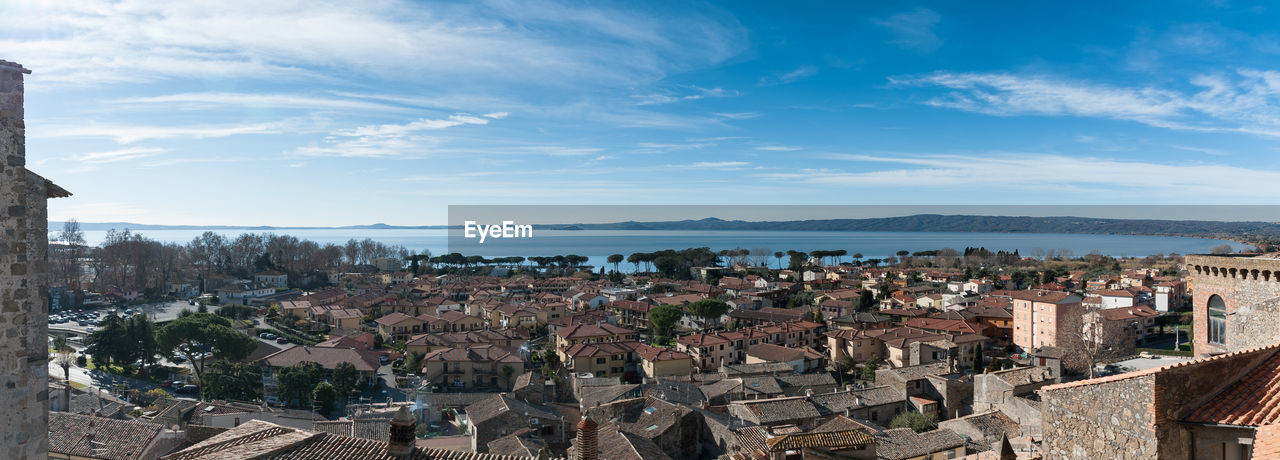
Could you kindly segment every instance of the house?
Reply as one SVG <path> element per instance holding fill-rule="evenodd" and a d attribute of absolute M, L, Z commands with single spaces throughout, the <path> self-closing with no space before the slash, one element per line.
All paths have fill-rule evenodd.
<path fill-rule="evenodd" d="M 1154 306 L 1157 311 L 1164 312 L 1174 311 L 1182 307 L 1185 303 L 1187 288 L 1185 281 L 1163 281 L 1155 285 L 1154 290 Z"/>
<path fill-rule="evenodd" d="M 288 275 L 283 272 L 272 270 L 254 274 L 254 282 L 259 283 L 276 288 L 284 289 L 288 287 Z"/>
<path fill-rule="evenodd" d="M 416 335 L 406 341 L 405 349 L 406 353 L 417 353 L 423 356 L 429 352 L 443 348 L 464 348 L 483 345 L 492 345 L 519 350 L 524 348 L 529 338 L 529 331 L 522 329 L 504 329 L 496 330 L 486 329 L 484 330 L 457 332 L 433 332 Z"/>
<path fill-rule="evenodd" d="M 809 347 L 799 348 L 792 348 L 766 343 L 761 343 L 747 349 L 745 363 L 749 364 L 771 362 L 785 363 L 791 366 L 797 374 L 824 369 L 826 365 L 824 355 Z"/>
<path fill-rule="evenodd" d="M 630 300 L 614 300 L 604 306 L 605 310 L 615 315 L 617 318 L 618 325 L 631 328 L 640 329 L 647 329 L 651 326 L 648 319 L 648 312 L 652 309 L 654 305 L 649 303 Z"/>
<path fill-rule="evenodd" d="M 1079 295 L 1055 291 L 1015 291 L 1012 295 L 1014 322 L 1013 343 L 1026 352 L 1044 346 L 1057 347 L 1069 347 L 1079 342 L 1082 323 L 1082 299 Z"/>
<path fill-rule="evenodd" d="M 646 344 L 640 344 L 636 349 L 636 353 L 641 361 L 641 370 L 645 378 L 653 379 L 660 377 L 679 375 L 688 375 L 693 371 L 692 356 L 686 353 L 669 348 L 652 347 Z"/>
<path fill-rule="evenodd" d="M 254 300 L 263 297 L 270 296 L 276 292 L 276 287 L 258 282 L 245 281 L 241 280 L 215 290 L 219 298 L 223 303 L 238 303 L 246 305 L 250 304 Z"/>
<path fill-rule="evenodd" d="M 554 334 L 556 350 L 561 354 L 562 362 L 568 362 L 568 357 L 564 355 L 565 350 L 575 345 L 589 343 L 634 341 L 638 339 L 634 330 L 605 323 L 596 325 L 586 324 L 579 324 L 561 328 L 557 328 Z"/>
<path fill-rule="evenodd" d="M 627 378 L 634 378 L 637 362 L 636 349 L 641 343 L 634 341 L 624 341 L 622 342 L 599 342 L 579 343 L 561 351 L 563 365 L 576 374 L 591 374 L 598 377 L 615 376 Z"/>
<path fill-rule="evenodd" d="M 262 369 L 264 392 L 268 394 L 273 393 L 276 387 L 276 373 L 283 368 L 306 362 L 317 363 L 326 371 L 325 379 L 328 380 L 331 373 L 339 363 L 349 363 L 354 366 L 361 380 L 368 383 L 376 382 L 376 374 L 380 365 L 375 353 L 362 351 L 351 348 L 316 347 L 299 345 L 279 351 L 262 358 L 259 362 Z"/>
<path fill-rule="evenodd" d="M 422 318 L 407 315 L 403 313 L 395 312 L 376 319 L 378 333 L 385 338 L 391 340 L 406 340 L 411 337 L 424 331 L 424 322 Z"/>
<path fill-rule="evenodd" d="M 917 433 L 910 428 L 897 428 L 883 431 L 875 434 L 877 458 L 885 460 L 946 459 L 963 458 L 966 454 L 967 440 L 949 429 L 939 429 L 921 433 Z"/>
<path fill-rule="evenodd" d="M 887 369 L 878 369 L 875 374 L 875 384 L 892 388 L 902 394 L 913 411 L 924 413 L 932 413 L 940 419 L 945 419 L 967 414 L 973 398 L 973 381 L 969 376 L 957 372 L 945 363 L 932 363 L 919 365 Z"/>
<path fill-rule="evenodd" d="M 345 460 L 383 460 L 392 458 L 434 459 L 455 458 L 460 454 L 456 451 L 415 446 L 417 422 L 407 406 L 401 406 L 392 418 L 385 422 L 388 433 L 385 441 L 365 439 L 327 432 L 288 427 L 264 421 L 252 420 L 212 436 L 177 452 L 164 456 L 161 460 L 230 459 L 271 457 L 297 459 L 338 458 Z M 465 454 L 471 460 L 519 460 L 523 457 L 501 457 L 485 454 Z"/>
<path fill-rule="evenodd" d="M 675 404 L 656 397 L 648 396 L 639 398 L 625 399 L 594 407 L 587 408 L 584 415 L 594 420 L 608 420 L 615 425 L 617 430 L 623 431 L 650 441 L 662 451 L 677 458 L 698 458 L 702 447 L 702 418 L 701 414 L 686 406 Z"/>
<path fill-rule="evenodd" d="M 466 411 L 471 428 L 471 445 L 473 452 L 487 453 L 490 442 L 524 429 L 529 429 L 548 443 L 564 443 L 568 441 L 566 420 L 554 407 L 530 403 L 499 394 L 495 395 L 466 407 Z"/>
<path fill-rule="evenodd" d="M 438 386 L 443 391 L 507 391 L 513 387 L 517 375 L 525 374 L 525 361 L 514 349 L 491 345 L 481 345 L 464 348 L 443 348 L 426 354 L 422 359 L 422 373 L 426 381 Z"/>
<path fill-rule="evenodd" d="M 140 421 L 125 421 L 90 415 L 56 412 L 48 412 L 48 459 L 154 459 L 179 447 L 184 441 L 183 433 L 167 430 L 164 425 Z"/>
<path fill-rule="evenodd" d="M 837 416 L 843 416 L 870 421 L 882 425 L 888 425 L 892 418 L 906 410 L 906 399 L 897 391 L 888 387 L 879 386 L 870 388 L 832 393 L 815 394 L 802 396 L 733 401 L 728 404 L 728 413 L 741 420 L 759 425 L 766 428 L 793 424 L 801 430 L 810 430 Z"/>

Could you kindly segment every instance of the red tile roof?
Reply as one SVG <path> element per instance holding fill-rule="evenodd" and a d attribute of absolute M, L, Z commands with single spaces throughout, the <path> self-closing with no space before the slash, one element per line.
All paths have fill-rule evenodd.
<path fill-rule="evenodd" d="M 1277 352 L 1193 412 L 1185 420 L 1193 422 L 1243 426 L 1257 426 L 1280 422 L 1280 352 Z"/>

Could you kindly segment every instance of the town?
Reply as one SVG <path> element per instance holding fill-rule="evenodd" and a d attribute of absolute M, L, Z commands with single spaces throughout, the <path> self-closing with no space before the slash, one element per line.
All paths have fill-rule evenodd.
<path fill-rule="evenodd" d="M 1157 429 L 1179 431 L 1179 437 L 1127 435 L 1101 447 L 1097 455 L 1184 449 L 1247 451 L 1264 414 L 1251 414 L 1245 401 L 1257 373 L 1274 372 L 1276 346 L 1264 346 L 1276 328 L 1246 329 L 1223 316 L 1234 304 L 1268 300 L 1279 293 L 1280 259 L 1229 254 L 1128 258 L 1038 250 L 1031 256 L 983 248 L 943 249 L 872 259 L 847 250 L 799 251 L 687 249 L 609 256 L 610 267 L 588 268 L 580 256 L 494 258 L 417 253 L 367 240 L 324 246 L 287 236 L 247 233 L 231 240 L 209 232 L 186 245 L 163 245 L 138 234 L 117 231 L 102 247 L 86 247 L 75 222 L 69 222 L 50 246 L 51 292 L 50 428 L 50 452 L 72 454 L 86 441 L 129 458 L 187 458 L 194 453 L 238 452 L 296 437 L 285 452 L 356 445 L 379 452 L 408 447 L 443 458 L 448 450 L 511 457 L 636 458 L 1053 458 L 1095 445 L 1108 428 L 1126 432 L 1171 404 L 1192 412 Z M 1207 387 L 1174 401 L 1121 394 L 1154 390 L 1162 385 L 1216 385 L 1241 394 L 1203 402 Z M 1227 362 L 1247 362 L 1233 379 L 1221 379 Z M 105 436 L 114 430 L 144 431 L 136 438 Z M 1121 409 L 1128 425 L 1107 427 Z"/>

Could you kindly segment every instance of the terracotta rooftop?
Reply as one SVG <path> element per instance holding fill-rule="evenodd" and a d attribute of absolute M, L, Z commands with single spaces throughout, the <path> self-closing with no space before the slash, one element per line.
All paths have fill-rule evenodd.
<path fill-rule="evenodd" d="M 1275 353 L 1228 387 L 1191 413 L 1185 420 L 1192 422 L 1244 426 L 1256 426 L 1272 424 L 1280 422 L 1280 353 Z"/>
<path fill-rule="evenodd" d="M 864 431 L 857 429 L 850 430 L 783 435 L 767 440 L 769 451 L 776 452 L 791 450 L 799 450 L 807 448 L 819 448 L 835 450 L 862 447 L 875 444 L 876 440 Z"/>

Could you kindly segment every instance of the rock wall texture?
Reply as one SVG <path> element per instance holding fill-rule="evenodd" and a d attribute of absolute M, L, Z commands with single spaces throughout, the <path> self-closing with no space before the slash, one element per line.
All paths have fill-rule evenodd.
<path fill-rule="evenodd" d="M 4 408 L 5 417 L 0 418 L 0 456 L 11 459 L 43 458 L 47 456 L 48 434 L 47 307 L 43 293 L 46 269 L 47 221 L 45 213 L 45 186 L 43 180 L 25 170 L 25 128 L 23 118 L 23 78 L 27 71 L 17 64 L 0 60 L 0 379 L 4 386 L 0 391 L 0 407 Z"/>
<path fill-rule="evenodd" d="M 1149 459 L 1192 459 L 1193 430 L 1200 427 L 1179 423 L 1186 415 L 1275 353 L 1280 346 L 1270 346 L 1156 369 L 1085 381 L 1049 386 L 1041 390 L 1043 443 L 1042 448 L 1046 458 L 1063 459 Z"/>

